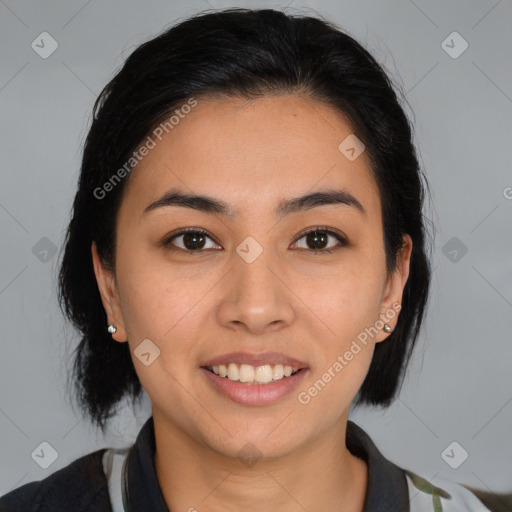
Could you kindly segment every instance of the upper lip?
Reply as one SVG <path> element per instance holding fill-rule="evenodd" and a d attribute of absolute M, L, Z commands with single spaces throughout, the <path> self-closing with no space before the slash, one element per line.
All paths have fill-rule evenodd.
<path fill-rule="evenodd" d="M 278 352 L 270 352 L 254 354 L 243 352 L 234 352 L 221 355 L 204 362 L 200 367 L 217 366 L 223 364 L 235 363 L 238 364 L 246 364 L 254 366 L 269 365 L 273 365 L 277 364 L 286 365 L 299 369 L 304 368 L 308 368 L 308 366 L 305 362 Z"/>

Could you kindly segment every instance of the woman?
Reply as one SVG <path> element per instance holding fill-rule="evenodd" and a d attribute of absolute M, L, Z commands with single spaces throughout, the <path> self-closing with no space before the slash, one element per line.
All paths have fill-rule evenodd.
<path fill-rule="evenodd" d="M 387 75 L 365 49 L 333 25 L 315 18 L 287 16 L 279 11 L 235 9 L 192 17 L 139 47 L 98 97 L 83 156 L 82 169 L 60 273 L 61 299 L 65 312 L 83 335 L 74 360 L 79 398 L 91 419 L 103 429 L 124 395 L 139 399 L 143 388 L 151 399 L 152 413 L 130 449 L 100 450 L 84 456 L 40 482 L 29 483 L 1 498 L 2 510 L 192 511 L 199 510 L 362 511 L 489 510 L 469 489 L 449 481 L 441 489 L 383 457 L 366 433 L 348 419 L 350 405 L 389 405 L 396 396 L 424 317 L 431 275 L 425 221 L 422 211 L 426 183 L 417 162 L 410 126 Z"/>

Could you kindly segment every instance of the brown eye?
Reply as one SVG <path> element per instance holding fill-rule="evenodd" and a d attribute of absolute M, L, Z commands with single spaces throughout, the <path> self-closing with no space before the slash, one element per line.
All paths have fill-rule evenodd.
<path fill-rule="evenodd" d="M 173 251 L 182 251 L 191 253 L 195 252 L 198 253 L 203 252 L 208 249 L 216 249 L 220 248 L 207 233 L 206 231 L 197 228 L 193 228 L 180 231 L 167 238 L 163 243 L 163 245 Z M 298 240 L 294 245 L 298 245 L 300 241 L 304 239 L 305 246 L 298 246 L 299 249 L 305 249 L 315 253 L 331 253 L 332 251 L 348 245 L 347 240 L 339 234 L 331 230 L 324 228 L 318 227 L 302 234 Z"/>
<path fill-rule="evenodd" d="M 308 249 L 312 252 L 324 253 L 322 252 L 330 253 L 332 248 L 336 250 L 348 244 L 347 240 L 339 234 L 324 228 L 318 227 L 303 234 L 295 244 L 296 246 L 300 240 L 305 239 L 305 246 L 298 247 L 302 249 Z M 338 243 L 331 244 L 333 239 L 337 240 Z"/>
<path fill-rule="evenodd" d="M 166 239 L 163 243 L 164 246 L 168 247 L 172 250 L 179 250 L 193 252 L 202 252 L 203 249 L 209 249 L 219 247 L 207 234 L 206 231 L 194 228 L 194 229 L 183 230 Z M 215 247 L 207 247 L 209 239 Z"/>

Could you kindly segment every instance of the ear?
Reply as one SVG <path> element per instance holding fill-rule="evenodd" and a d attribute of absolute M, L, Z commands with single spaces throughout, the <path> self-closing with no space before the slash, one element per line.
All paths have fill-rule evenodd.
<path fill-rule="evenodd" d="M 119 342 L 123 342 L 127 341 L 127 336 L 126 332 L 116 284 L 113 272 L 106 267 L 98 254 L 95 242 L 92 242 L 91 249 L 94 271 L 101 297 L 103 306 L 107 315 L 108 323 L 105 327 L 105 331 L 110 324 L 114 324 L 117 329 L 116 333 L 112 334 L 112 338 Z"/>
<path fill-rule="evenodd" d="M 382 328 L 375 338 L 375 343 L 383 341 L 389 336 L 396 326 L 402 302 L 403 291 L 409 276 L 410 261 L 412 250 L 412 239 L 406 234 L 403 238 L 403 244 L 398 256 L 398 260 L 396 268 L 390 276 L 388 277 L 382 299 L 379 319 L 384 323 L 391 327 L 391 331 L 387 333 Z"/>

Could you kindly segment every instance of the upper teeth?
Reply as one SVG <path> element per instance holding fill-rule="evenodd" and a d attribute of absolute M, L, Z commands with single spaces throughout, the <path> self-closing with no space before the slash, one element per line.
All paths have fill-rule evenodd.
<path fill-rule="evenodd" d="M 238 381 L 246 383 L 252 383 L 263 384 L 275 381 L 280 380 L 284 377 L 289 377 L 292 373 L 296 373 L 299 369 L 291 366 L 278 364 L 274 365 L 266 365 L 254 366 L 246 364 L 239 365 L 235 363 L 230 363 L 208 367 L 216 374 L 222 377 L 226 377 L 233 381 Z"/>

